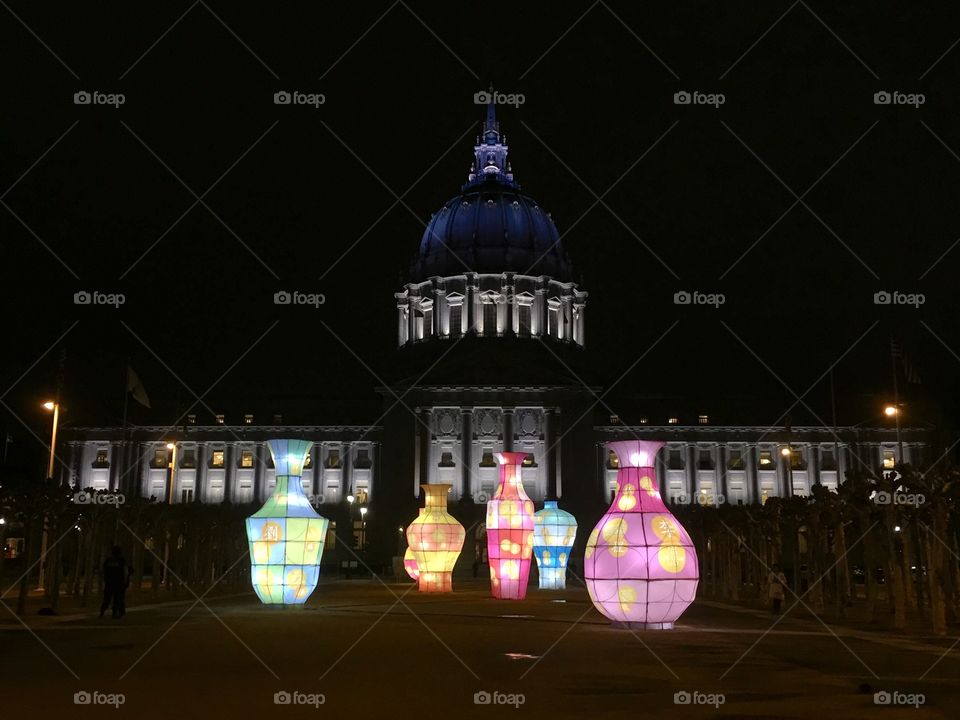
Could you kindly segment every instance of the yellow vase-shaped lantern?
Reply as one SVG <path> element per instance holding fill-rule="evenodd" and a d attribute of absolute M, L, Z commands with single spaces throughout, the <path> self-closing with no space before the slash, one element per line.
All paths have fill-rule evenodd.
<path fill-rule="evenodd" d="M 407 529 L 407 539 L 419 572 L 418 586 L 419 592 L 452 592 L 452 571 L 462 549 L 465 537 L 464 527 L 447 511 L 447 500 L 452 484 L 422 484 L 425 497 L 425 506 L 422 512 Z"/>

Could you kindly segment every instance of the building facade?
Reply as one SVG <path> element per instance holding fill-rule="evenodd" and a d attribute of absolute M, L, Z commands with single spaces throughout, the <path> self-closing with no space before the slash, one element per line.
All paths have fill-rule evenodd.
<path fill-rule="evenodd" d="M 673 503 L 761 503 L 773 496 L 808 495 L 816 484 L 835 490 L 850 469 L 888 469 L 898 462 L 923 463 L 926 450 L 920 431 L 851 427 L 779 427 L 712 425 L 707 415 L 631 425 L 596 417 L 601 388 L 585 385 L 574 370 L 586 344 L 587 291 L 578 285 L 550 214 L 520 189 L 510 165 L 506 140 L 490 104 L 474 149 L 473 165 L 464 186 L 429 220 L 407 281 L 394 296 L 399 365 L 408 369 L 379 389 L 386 410 L 379 426 L 300 426 L 255 424 L 251 415 L 231 425 L 221 416 L 199 424 L 194 417 L 174 432 L 164 427 L 74 428 L 65 433 L 70 466 L 62 480 L 81 487 L 134 493 L 166 502 L 234 503 L 263 502 L 275 484 L 266 441 L 273 437 L 305 438 L 316 443 L 303 476 L 304 489 L 315 505 L 344 503 L 349 496 L 363 498 L 373 537 L 379 531 L 384 549 L 396 545 L 396 532 L 416 516 L 421 484 L 450 483 L 452 509 L 465 523 L 479 519 L 499 477 L 494 454 L 502 450 L 527 452 L 521 482 L 534 502 L 556 497 L 586 525 L 608 505 L 615 485 L 616 459 L 605 448 L 605 442 L 629 438 L 660 439 L 667 443 L 657 458 L 662 495 Z"/>

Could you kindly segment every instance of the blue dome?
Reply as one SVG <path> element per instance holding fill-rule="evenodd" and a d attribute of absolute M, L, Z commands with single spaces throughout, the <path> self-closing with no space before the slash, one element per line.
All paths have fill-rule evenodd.
<path fill-rule="evenodd" d="M 537 276 L 548 275 L 558 280 L 567 281 L 571 279 L 570 263 L 559 242 L 559 234 L 549 214 L 532 199 L 520 193 L 516 186 L 495 180 L 483 180 L 467 185 L 461 194 L 451 199 L 430 220 L 423 235 L 413 270 L 413 281 L 421 281 L 431 276 L 449 276 L 471 271 L 481 273 L 499 273 L 509 271 Z"/>

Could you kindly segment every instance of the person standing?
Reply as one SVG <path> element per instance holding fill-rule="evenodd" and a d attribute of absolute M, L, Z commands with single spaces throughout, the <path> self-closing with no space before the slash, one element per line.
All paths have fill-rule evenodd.
<path fill-rule="evenodd" d="M 786 586 L 786 578 L 779 565 L 775 563 L 771 568 L 767 578 L 768 586 L 768 596 L 772 603 L 772 611 L 776 614 L 780 613 Z"/>
<path fill-rule="evenodd" d="M 127 566 L 121 548 L 115 545 L 112 549 L 111 554 L 105 561 L 103 567 L 104 594 L 99 617 L 102 618 L 108 606 L 112 606 L 112 618 L 122 618 L 125 614 L 125 594 L 130 578 Z"/>

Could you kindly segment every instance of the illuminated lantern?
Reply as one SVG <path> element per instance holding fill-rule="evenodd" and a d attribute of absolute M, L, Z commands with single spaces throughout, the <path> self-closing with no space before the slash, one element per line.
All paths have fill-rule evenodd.
<path fill-rule="evenodd" d="M 313 443 L 302 440 L 270 440 L 268 444 L 274 463 L 276 474 L 276 488 L 261 509 L 245 520 L 251 560 L 251 571 L 253 587 L 264 604 L 303 604 L 317 586 L 320 564 L 329 521 L 317 514 L 304 494 L 301 482 L 301 472 L 306 457 Z"/>
<path fill-rule="evenodd" d="M 654 465 L 657 452 L 665 443 L 656 441 L 620 441 L 607 444 L 619 460 L 616 493 L 612 504 L 587 539 L 584 563 L 585 580 L 590 597 L 597 609 L 616 623 L 632 628 L 661 629 L 671 628 L 676 620 L 695 598 L 699 576 L 698 559 L 690 537 L 662 501 Z"/>
<path fill-rule="evenodd" d="M 408 545 L 403 557 L 403 561 L 404 569 L 410 578 L 416 582 L 419 580 L 419 570 L 416 558 L 412 548 Z M 419 514 L 422 515 L 424 509 L 420 507 Z"/>
<path fill-rule="evenodd" d="M 502 452 L 495 455 L 500 467 L 500 481 L 492 499 L 487 503 L 486 530 L 492 594 L 497 599 L 521 599 L 525 597 L 529 575 L 534 538 L 534 504 L 525 493 L 521 480 L 522 463 L 528 453 L 514 452 Z"/>
<path fill-rule="evenodd" d="M 555 500 L 546 500 L 543 508 L 534 515 L 533 552 L 537 562 L 539 573 L 539 589 L 565 589 L 566 570 L 570 551 L 575 539 L 577 526 L 574 516 L 563 510 L 559 509 Z"/>
<path fill-rule="evenodd" d="M 452 592 L 452 571 L 461 551 L 465 537 L 465 529 L 447 510 L 447 500 L 452 484 L 422 484 L 425 495 L 425 506 L 420 514 L 407 529 L 407 539 L 419 572 L 418 585 L 419 592 Z"/>

